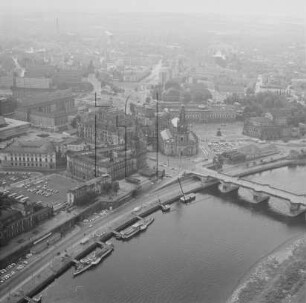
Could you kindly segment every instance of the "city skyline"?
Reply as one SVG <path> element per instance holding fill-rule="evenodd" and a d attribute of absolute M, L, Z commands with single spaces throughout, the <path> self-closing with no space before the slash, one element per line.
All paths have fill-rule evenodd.
<path fill-rule="evenodd" d="M 122 0 L 107 1 L 91 0 L 87 1 L 81 0 L 74 1 L 68 0 L 63 1 L 55 0 L 54 1 L 48 0 L 39 1 L 37 0 L 14 0 L 9 2 L 5 0 L 0 0 L 0 8 L 5 11 L 10 12 L 18 10 L 29 11 L 48 11 L 52 10 L 59 11 L 75 10 L 80 11 L 89 11 L 93 10 L 127 12 L 160 12 L 177 13 L 206 13 L 229 14 L 243 14 L 252 15 L 256 14 L 271 15 L 291 15 L 304 16 L 306 8 L 305 1 L 301 0 L 280 0 L 282 1 L 272 0 L 267 1 L 261 0 L 255 1 L 231 0 L 233 1 L 220 0 L 216 1 L 210 0 L 201 1 L 201 0 L 182 1 L 166 0 L 130 0 L 126 1 Z"/>

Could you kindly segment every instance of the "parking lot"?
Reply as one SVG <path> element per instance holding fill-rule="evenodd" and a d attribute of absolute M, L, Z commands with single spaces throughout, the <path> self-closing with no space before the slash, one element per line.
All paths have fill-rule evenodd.
<path fill-rule="evenodd" d="M 0 284 L 3 284 L 18 272 L 21 271 L 28 265 L 29 261 L 28 259 L 32 257 L 32 254 L 28 254 L 26 257 L 26 259 L 20 259 L 17 264 L 15 263 L 9 264 L 6 268 L 0 269 Z"/>
<path fill-rule="evenodd" d="M 41 175 L 40 173 L 24 172 L 17 172 L 11 171 L 9 172 L 5 171 L 1 171 L 0 174 L 0 188 L 5 188 L 10 186 L 15 183 L 31 178 L 36 177 Z"/>
<path fill-rule="evenodd" d="M 61 175 L 56 174 L 52 174 L 32 181 L 26 180 L 13 187 L 6 191 L 6 194 L 17 199 L 18 200 L 23 202 L 27 201 L 34 202 L 47 206 L 51 206 L 56 210 L 62 207 L 66 203 L 67 199 L 67 191 L 71 188 L 78 186 L 79 182 Z"/>

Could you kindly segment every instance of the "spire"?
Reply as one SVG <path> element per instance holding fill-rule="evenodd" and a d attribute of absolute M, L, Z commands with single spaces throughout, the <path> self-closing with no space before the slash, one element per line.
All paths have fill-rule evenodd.
<path fill-rule="evenodd" d="M 188 131 L 188 127 L 186 119 L 185 107 L 183 105 L 180 112 L 180 113 L 178 125 L 178 132 L 182 133 L 186 133 Z"/>

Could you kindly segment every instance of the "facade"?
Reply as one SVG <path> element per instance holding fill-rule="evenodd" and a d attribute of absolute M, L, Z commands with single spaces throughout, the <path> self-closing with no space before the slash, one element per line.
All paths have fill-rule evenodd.
<path fill-rule="evenodd" d="M 133 151 L 128 150 L 125 157 L 125 151 L 121 146 L 120 150 L 110 148 L 100 149 L 96 151 L 96 161 L 95 158 L 95 151 L 71 152 L 67 152 L 67 171 L 68 175 L 79 180 L 90 180 L 96 177 L 102 176 L 106 174 L 110 175 L 112 180 L 123 179 L 126 173 L 127 177 L 137 171 L 137 159 Z"/>
<path fill-rule="evenodd" d="M 225 105 L 219 106 L 207 106 L 189 103 L 185 107 L 185 111 L 186 119 L 190 124 L 190 122 L 197 123 L 213 123 L 234 122 L 236 119 L 237 114 L 234 107 Z M 181 108 L 181 102 L 164 102 L 160 101 L 159 104 L 161 109 L 167 109 L 170 113 L 172 117 L 176 117 L 179 115 Z"/>
<path fill-rule="evenodd" d="M 252 137 L 258 138 L 262 140 L 277 140 L 281 138 L 283 133 L 283 127 L 274 123 L 271 119 L 264 117 L 255 117 L 247 119 L 244 123 L 243 132 L 243 134 Z"/>
<path fill-rule="evenodd" d="M 106 183 L 110 183 L 112 181 L 110 175 L 106 174 L 105 174 L 100 177 L 96 178 L 95 178 L 86 182 L 85 183 L 74 188 L 69 190 L 67 193 L 67 201 L 68 205 L 73 205 L 76 200 L 84 195 L 89 192 L 100 193 L 102 193 L 102 185 Z"/>
<path fill-rule="evenodd" d="M 198 154 L 198 147 L 199 145 L 197 136 L 192 132 L 188 130 L 188 125 L 186 119 L 185 107 L 182 107 L 180 114 L 180 119 L 172 119 L 173 126 L 160 132 L 159 139 L 159 145 L 162 153 L 166 155 L 173 156 L 190 156 Z"/>
<path fill-rule="evenodd" d="M 8 209 L 0 211 L 0 246 L 6 245 L 11 239 L 22 233 L 30 230 L 52 216 L 53 212 L 52 208 L 48 207 L 34 207 L 31 205 L 22 205 L 20 206 L 26 210 L 24 211 L 20 211 L 13 209 Z M 15 204 L 21 204 L 20 202 Z"/>
<path fill-rule="evenodd" d="M 51 79 L 45 78 L 30 78 L 26 77 L 20 78 L 22 77 L 18 77 L 14 79 L 14 86 L 19 87 L 17 88 L 32 89 L 47 89 L 51 88 Z"/>
<path fill-rule="evenodd" d="M 17 120 L 6 118 L 0 116 L 0 142 L 25 134 L 28 130 L 30 126 L 31 125 L 27 122 Z"/>
<path fill-rule="evenodd" d="M 36 170 L 49 170 L 56 169 L 56 151 L 55 147 L 52 142 L 44 141 L 16 141 L 4 149 L 0 153 L 0 157 L 2 160 L 2 166 L 5 168 L 13 168 L 27 170 L 25 169 Z"/>

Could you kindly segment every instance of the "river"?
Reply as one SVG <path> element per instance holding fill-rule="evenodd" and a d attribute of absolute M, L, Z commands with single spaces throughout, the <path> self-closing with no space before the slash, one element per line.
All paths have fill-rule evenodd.
<path fill-rule="evenodd" d="M 281 244 L 305 232 L 306 224 L 301 220 L 283 218 L 268 211 L 266 207 L 253 206 L 243 203 L 236 195 L 224 196 L 212 189 L 210 191 L 197 194 L 197 198 L 194 203 L 187 205 L 176 203 L 172 205 L 172 212 L 165 214 L 158 212 L 153 214 L 155 221 L 145 232 L 127 242 L 121 242 L 114 240 L 115 248 L 113 254 L 97 267 L 72 279 L 72 268 L 44 291 L 44 302 L 98 303 L 102 302 L 113 303 L 167 302 L 172 303 L 185 302 L 224 303 L 243 275 L 260 259 L 268 254 Z M 306 172 L 306 167 L 289 168 L 286 167 L 247 177 L 258 182 L 269 183 L 274 186 L 280 186 L 284 189 L 303 193 L 304 189 L 303 178 Z"/>

